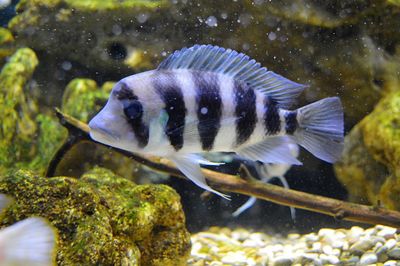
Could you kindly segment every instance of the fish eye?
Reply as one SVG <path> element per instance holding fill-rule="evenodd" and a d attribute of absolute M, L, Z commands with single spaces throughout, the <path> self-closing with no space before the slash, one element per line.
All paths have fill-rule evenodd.
<path fill-rule="evenodd" d="M 129 120 L 133 120 L 138 118 L 142 115 L 143 111 L 143 109 L 142 105 L 139 101 L 135 100 L 124 103 L 124 110 L 123 108 L 124 113 Z"/>

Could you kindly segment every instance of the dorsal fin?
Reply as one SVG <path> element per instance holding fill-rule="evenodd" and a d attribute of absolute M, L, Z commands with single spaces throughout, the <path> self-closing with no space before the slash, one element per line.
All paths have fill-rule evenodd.
<path fill-rule="evenodd" d="M 208 71 L 225 74 L 230 76 L 237 80 L 243 81 L 253 89 L 261 91 L 271 97 L 282 107 L 289 107 L 306 86 L 292 81 L 270 71 L 259 63 L 242 53 L 239 53 L 231 49 L 226 49 L 221 47 L 209 45 L 196 45 L 189 48 L 184 48 L 175 52 L 168 57 L 158 66 L 157 70 L 168 69 L 189 69 L 203 71 Z"/>

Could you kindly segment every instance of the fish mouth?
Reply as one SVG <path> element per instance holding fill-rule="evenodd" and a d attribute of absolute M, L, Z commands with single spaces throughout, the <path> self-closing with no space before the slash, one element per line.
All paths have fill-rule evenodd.
<path fill-rule="evenodd" d="M 91 137 L 95 140 L 101 142 L 102 139 L 105 139 L 109 141 L 118 141 L 120 140 L 120 136 L 113 132 L 105 128 L 97 126 L 91 125 L 89 123 L 90 132 Z"/>

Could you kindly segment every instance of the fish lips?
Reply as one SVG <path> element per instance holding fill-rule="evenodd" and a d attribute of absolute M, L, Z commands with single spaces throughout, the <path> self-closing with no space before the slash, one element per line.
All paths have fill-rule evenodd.
<path fill-rule="evenodd" d="M 95 140 L 96 141 L 107 144 L 111 144 L 120 140 L 120 136 L 116 133 L 107 128 L 103 123 L 99 123 L 95 120 L 97 119 L 92 119 L 89 124 L 91 138 Z"/>

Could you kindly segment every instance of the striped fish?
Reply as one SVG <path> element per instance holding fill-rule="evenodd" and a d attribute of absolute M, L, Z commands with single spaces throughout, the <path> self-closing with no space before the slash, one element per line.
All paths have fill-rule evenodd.
<path fill-rule="evenodd" d="M 328 162 L 335 162 L 340 155 L 343 147 L 343 111 L 339 98 L 335 97 L 327 98 L 295 110 L 288 109 L 305 87 L 272 72 L 244 54 L 232 50 L 210 45 L 196 45 L 173 53 L 160 64 L 157 69 L 129 76 L 119 81 L 113 89 L 106 105 L 89 123 L 91 137 L 96 141 L 128 151 L 165 157 L 173 161 L 183 174 L 202 188 L 227 198 L 227 196 L 210 188 L 201 172 L 199 164 L 210 165 L 216 164 L 201 158 L 201 152 L 234 152 L 246 159 L 266 163 L 289 164 L 302 164 L 291 153 L 288 143 L 297 143 L 319 158 Z"/>

